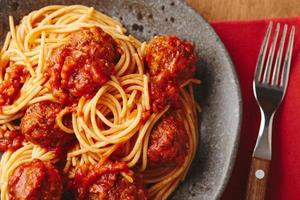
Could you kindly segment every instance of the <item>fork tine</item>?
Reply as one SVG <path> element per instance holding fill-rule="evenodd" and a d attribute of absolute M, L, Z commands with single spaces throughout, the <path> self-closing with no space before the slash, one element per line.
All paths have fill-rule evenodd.
<path fill-rule="evenodd" d="M 295 32 L 295 26 L 292 26 L 291 32 L 290 33 L 288 45 L 287 50 L 285 56 L 282 72 L 281 80 L 280 85 L 280 87 L 284 87 L 284 91 L 286 89 L 289 76 L 291 62 L 293 47 Z"/>
<path fill-rule="evenodd" d="M 260 81 L 262 76 L 263 66 L 265 59 L 265 57 L 270 36 L 273 24 L 272 21 L 269 24 L 267 31 L 265 36 L 259 53 L 257 62 L 256 66 L 255 77 L 255 81 Z"/>
<path fill-rule="evenodd" d="M 280 28 L 280 23 L 277 23 L 276 29 L 275 31 L 275 35 L 274 35 L 270 50 L 268 56 L 266 64 L 265 72 L 263 78 L 262 83 L 268 83 L 270 81 L 270 77 L 273 61 L 275 49 L 277 42 L 279 32 Z"/>
<path fill-rule="evenodd" d="M 283 52 L 284 46 L 287 30 L 287 26 L 285 23 L 284 27 L 283 34 L 282 33 L 279 49 L 277 53 L 274 69 L 273 77 L 272 78 L 271 85 L 275 85 L 274 86 L 278 84 L 279 77 L 280 71 L 280 67 L 282 59 Z"/>

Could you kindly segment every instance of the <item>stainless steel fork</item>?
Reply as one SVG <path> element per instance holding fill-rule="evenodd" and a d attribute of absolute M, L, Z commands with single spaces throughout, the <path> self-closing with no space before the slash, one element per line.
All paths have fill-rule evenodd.
<path fill-rule="evenodd" d="M 277 43 L 280 30 L 280 24 L 277 23 L 271 46 L 269 45 L 270 35 L 271 35 L 273 23 L 270 22 L 260 50 L 256 66 L 256 69 L 253 84 L 254 95 L 259 106 L 261 114 L 261 120 L 259 134 L 252 157 L 252 161 L 248 183 L 246 198 L 248 200 L 261 200 L 265 199 L 265 195 L 272 152 L 271 143 L 273 118 L 276 111 L 284 98 L 288 83 L 291 62 L 293 46 L 295 34 L 295 28 L 293 25 L 290 31 L 289 36 L 288 44 L 283 62 L 282 60 L 285 43 L 285 39 L 288 31 L 288 26 L 284 25 L 279 45 Z M 274 64 L 274 55 L 277 48 L 277 54 Z M 267 60 L 265 60 L 267 52 L 268 52 Z"/>

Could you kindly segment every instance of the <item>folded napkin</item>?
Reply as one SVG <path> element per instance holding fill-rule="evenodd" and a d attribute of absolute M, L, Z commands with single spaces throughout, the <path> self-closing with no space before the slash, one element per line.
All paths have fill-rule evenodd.
<path fill-rule="evenodd" d="M 240 144 L 234 169 L 227 188 L 223 195 L 222 200 L 242 200 L 245 196 L 247 181 L 250 168 L 251 155 L 254 148 L 259 128 L 260 120 L 260 113 L 253 94 L 252 84 L 258 53 L 269 22 L 271 20 L 258 20 L 254 21 L 217 21 L 211 23 L 217 33 L 225 45 L 230 54 L 234 64 L 240 81 L 243 100 L 243 119 L 240 140 Z M 296 18 L 272 19 L 273 22 L 280 22 L 281 24 L 296 25 L 296 34 L 289 82 L 286 96 L 279 109 L 274 120 L 272 145 L 273 151 L 270 176 L 268 186 L 267 199 L 274 200 L 295 200 L 300 199 L 300 17 L 294 17 Z"/>

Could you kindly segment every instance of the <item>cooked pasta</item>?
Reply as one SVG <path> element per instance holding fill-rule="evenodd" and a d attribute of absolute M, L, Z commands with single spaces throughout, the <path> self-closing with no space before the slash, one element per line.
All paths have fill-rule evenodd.
<path fill-rule="evenodd" d="M 142 42 L 130 35 L 126 35 L 126 30 L 120 22 L 92 8 L 80 5 L 65 6 L 59 5 L 51 5 L 32 12 L 25 16 L 18 25 L 9 16 L 9 31 L 4 42 L 0 55 L 0 150 L 4 151 L 0 164 L 1 199 L 26 199 L 30 196 L 39 199 L 39 195 L 48 195 L 46 199 L 58 199 L 63 198 L 65 191 L 69 189 L 76 199 L 102 199 L 119 198 L 123 195 L 135 199 L 166 199 L 184 179 L 195 154 L 198 143 L 198 106 L 194 99 L 193 85 L 201 82 L 194 78 L 196 56 L 193 45 L 174 36 L 157 36 L 149 42 Z M 25 174 L 44 187 L 27 185 L 31 190 L 21 192 L 23 186 L 20 178 Z M 63 178 L 73 183 L 71 188 L 64 184 Z M 101 192 L 95 192 L 95 186 L 102 187 Z M 33 176 L 34 170 L 41 170 L 40 174 Z M 46 180 L 50 173 L 56 178 Z"/>

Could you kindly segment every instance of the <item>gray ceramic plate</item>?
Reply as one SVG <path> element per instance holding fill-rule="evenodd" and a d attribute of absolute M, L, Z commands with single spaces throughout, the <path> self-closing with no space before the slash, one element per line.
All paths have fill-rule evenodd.
<path fill-rule="evenodd" d="M 120 19 L 128 29 L 130 33 L 143 40 L 147 40 L 157 34 L 175 34 L 195 43 L 199 59 L 198 68 L 199 76 L 203 81 L 203 85 L 196 91 L 203 109 L 201 127 L 201 139 L 197 155 L 187 178 L 181 185 L 171 199 L 205 199 L 210 200 L 219 198 L 224 189 L 230 175 L 234 162 L 238 144 L 241 116 L 241 99 L 238 81 L 234 69 L 234 67 L 221 41 L 207 22 L 193 10 L 182 1 L 178 0 L 115 0 L 109 1 L 105 0 L 101 1 L 93 0 L 26 0 L 22 1 L 10 0 L 0 0 L 0 36 L 2 41 L 5 34 L 8 28 L 8 16 L 12 15 L 18 20 L 24 15 L 35 9 L 48 5 L 55 4 L 82 4 L 93 7 L 109 15 Z"/>

